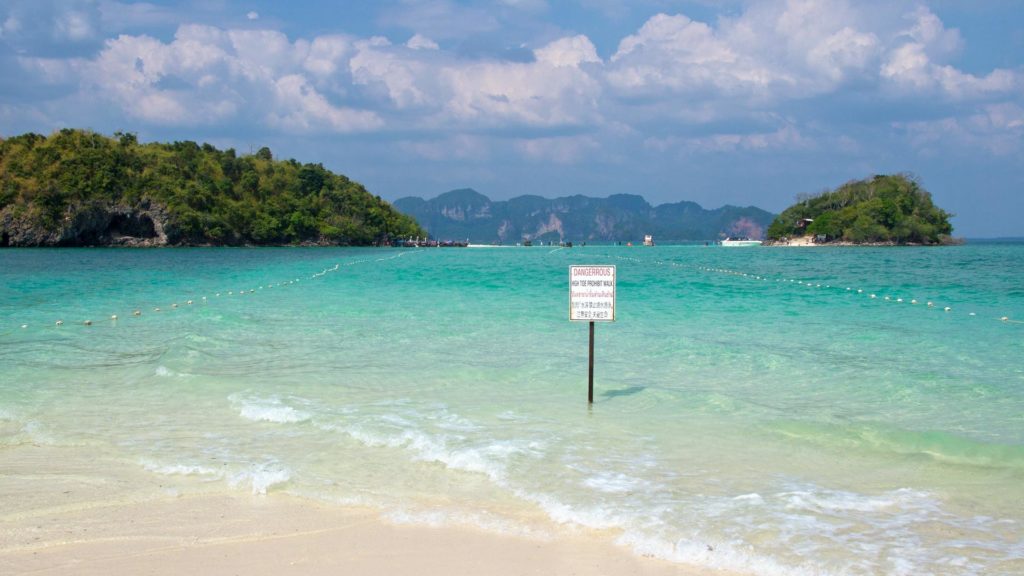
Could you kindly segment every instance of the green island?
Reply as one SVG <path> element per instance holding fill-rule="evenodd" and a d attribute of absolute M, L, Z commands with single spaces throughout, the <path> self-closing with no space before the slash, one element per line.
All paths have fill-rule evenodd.
<path fill-rule="evenodd" d="M 211 145 L 187 141 L 168 143 L 140 143 L 135 134 L 119 132 L 109 137 L 88 130 L 62 129 L 48 136 L 29 133 L 0 140 L 0 246 L 70 246 L 253 245 L 381 245 L 397 238 L 426 235 L 414 219 L 393 209 L 389 203 L 370 193 L 360 184 L 315 164 L 276 160 L 265 146 L 252 155 L 238 155 L 234 149 L 220 150 Z"/>
<path fill-rule="evenodd" d="M 929 192 L 922 188 L 914 178 L 905 174 L 877 175 L 869 179 L 848 182 L 836 189 L 811 196 L 798 197 L 796 203 L 785 210 L 770 224 L 767 233 L 768 243 L 785 243 L 795 237 L 810 237 L 817 244 L 835 243 L 893 245 L 934 245 L 958 243 L 952 236 L 951 215 L 935 205 Z"/>

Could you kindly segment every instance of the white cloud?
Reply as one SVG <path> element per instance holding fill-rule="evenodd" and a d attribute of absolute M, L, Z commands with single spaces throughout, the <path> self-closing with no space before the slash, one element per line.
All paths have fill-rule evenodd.
<path fill-rule="evenodd" d="M 393 47 L 383 39 L 373 39 L 356 43 L 356 52 L 348 63 L 354 84 L 378 89 L 399 109 L 427 106 L 433 101 L 433 91 L 424 89 L 432 72 L 428 64 L 414 56 L 411 50 Z"/>
<path fill-rule="evenodd" d="M 852 4 L 844 0 L 813 2 L 806 0 L 783 0 L 755 4 L 736 17 L 720 19 L 714 26 L 679 15 L 659 14 L 649 19 L 636 33 L 623 39 L 612 57 L 608 72 L 609 86 L 623 96 L 637 95 L 677 101 L 679 96 L 702 98 L 741 97 L 762 103 L 833 93 L 849 82 L 891 85 L 908 94 L 937 93 L 956 99 L 1014 90 L 1021 82 L 1021 72 L 997 69 L 984 76 L 974 76 L 942 62 L 962 49 L 963 43 L 958 30 L 946 28 L 937 16 L 921 5 L 906 11 L 907 3 L 896 2 L 881 6 Z"/>
<path fill-rule="evenodd" d="M 924 155 L 933 155 L 953 149 L 966 148 L 976 151 L 983 151 L 998 156 L 1020 157 L 1024 150 L 1024 107 L 1014 103 L 1002 103 L 982 106 L 973 112 L 962 117 L 947 117 L 936 120 L 901 123 L 896 123 L 895 128 L 904 130 L 914 148 Z"/>
<path fill-rule="evenodd" d="M 573 37 L 560 39 L 534 51 L 536 60 L 553 66 L 578 66 L 583 63 L 597 63 L 601 62 L 597 55 L 596 49 L 592 42 L 585 35 L 578 35 Z"/>
<path fill-rule="evenodd" d="M 416 50 L 383 42 L 357 42 L 349 67 L 354 84 L 374 91 L 384 97 L 398 110 L 419 109 L 421 113 L 420 122 L 433 127 L 486 128 L 501 126 L 520 126 L 541 127 L 571 125 L 594 119 L 600 90 L 599 81 L 576 66 L 584 62 L 599 62 L 592 44 L 584 36 L 557 40 L 537 50 L 537 61 L 526 63 L 487 59 L 463 60 L 432 50 Z"/>
<path fill-rule="evenodd" d="M 382 126 L 383 122 L 374 112 L 350 109 L 331 105 L 326 97 L 318 92 L 306 79 L 299 75 L 287 75 L 276 80 L 274 86 L 275 105 L 268 115 L 269 124 L 284 131 L 302 133 L 328 131 L 339 132 L 355 132 L 372 130 Z"/>
<path fill-rule="evenodd" d="M 926 48 L 930 58 L 943 58 L 953 54 L 960 50 L 962 46 L 962 40 L 958 29 L 947 29 L 938 17 L 923 6 L 918 6 L 915 10 L 905 15 L 905 19 L 909 20 L 914 24 L 908 29 L 904 30 L 902 34 L 910 38 L 916 43 Z"/>
<path fill-rule="evenodd" d="M 416 34 L 407 41 L 406 46 L 411 49 L 419 49 L 438 50 L 439 46 L 436 42 L 426 37 L 419 34 Z"/>
<path fill-rule="evenodd" d="M 55 27 L 54 31 L 55 37 L 72 41 L 81 41 L 91 39 L 94 34 L 94 27 L 88 15 L 84 13 L 75 11 L 70 11 L 59 15 L 55 23 Z"/>
<path fill-rule="evenodd" d="M 223 30 L 209 26 L 189 25 L 179 28 L 173 41 L 168 43 L 146 36 L 123 36 L 108 41 L 95 60 L 78 62 L 75 68 L 82 94 L 112 101 L 127 115 L 159 125 L 186 125 L 215 124 L 243 118 L 264 122 L 272 128 L 290 132 L 346 132 L 376 130 L 384 124 L 376 113 L 333 102 L 316 85 L 316 79 L 334 73 L 336 64 L 350 51 L 350 44 L 342 37 L 324 37 L 311 44 L 304 41 L 291 42 L 281 33 L 274 31 Z M 36 61 L 29 64 L 57 79 L 73 72 L 50 61 Z"/>
<path fill-rule="evenodd" d="M 799 118 L 765 131 L 763 119 L 779 117 L 780 107 L 794 101 L 843 93 L 848 86 L 898 103 L 940 95 L 947 102 L 990 106 L 1000 100 L 1020 102 L 1021 71 L 1000 69 L 977 75 L 957 69 L 949 60 L 966 46 L 957 29 L 948 29 L 935 14 L 909 0 L 867 6 L 845 0 L 775 0 L 746 4 L 741 12 L 704 23 L 682 14 L 656 14 L 620 41 L 616 51 L 604 61 L 588 35 L 570 33 L 533 48 L 531 61 L 514 61 L 488 56 L 467 56 L 441 47 L 433 38 L 449 38 L 452 29 L 432 25 L 457 15 L 460 26 L 479 32 L 495 25 L 494 17 L 447 0 L 431 3 L 410 0 L 408 14 L 387 13 L 384 19 L 425 25 L 403 44 L 383 38 L 334 34 L 294 40 L 273 29 L 228 29 L 196 24 L 181 25 L 170 41 L 130 33 L 107 39 L 95 57 L 73 59 L 20 57 L 22 68 L 48 86 L 78 85 L 80 100 L 113 104 L 119 114 L 158 124 L 221 125 L 237 122 L 257 122 L 275 130 L 342 133 L 385 130 L 440 130 L 448 136 L 499 130 L 526 137 L 512 148 L 528 157 L 572 162 L 599 139 L 553 137 L 552 131 L 570 127 L 606 137 L 614 131 L 656 147 L 680 147 L 692 150 L 767 150 L 810 146 Z M 69 9 L 60 20 L 65 38 L 97 36 L 96 26 Z M 686 138 L 672 135 L 673 130 L 701 124 L 704 137 Z M 149 22 L 161 9 L 137 4 L 135 17 Z M 4 35 L 17 32 L 20 24 L 10 15 L 1 27 Z M 104 22 L 119 3 L 99 0 Z M 969 123 L 963 112 L 949 112 L 961 124 Z M 746 133 L 738 125 L 760 126 Z"/>
<path fill-rule="evenodd" d="M 354 52 L 353 39 L 343 36 L 333 35 L 316 37 L 311 44 L 303 65 L 304 69 L 321 78 L 328 78 L 348 68 L 348 59 Z"/>
<path fill-rule="evenodd" d="M 848 81 L 863 78 L 881 53 L 881 41 L 876 33 L 867 29 L 864 17 L 844 1 L 820 2 L 790 1 L 757 3 L 736 17 L 720 19 L 714 26 L 679 15 L 659 14 L 648 20 L 637 33 L 623 39 L 613 57 L 609 78 L 612 86 L 624 94 L 732 96 L 769 100 L 806 97 L 833 91 Z"/>
<path fill-rule="evenodd" d="M 246 14 L 247 19 L 252 21 L 257 20 L 260 18 L 260 14 L 255 11 L 251 11 Z"/>
<path fill-rule="evenodd" d="M 482 62 L 466 66 L 450 67 L 443 70 L 441 77 L 447 92 L 444 112 L 455 121 L 482 126 L 521 125 L 537 127 L 576 125 L 596 120 L 598 115 L 599 83 L 585 72 L 575 67 L 567 66 L 555 66 L 546 62 L 526 63 Z"/>

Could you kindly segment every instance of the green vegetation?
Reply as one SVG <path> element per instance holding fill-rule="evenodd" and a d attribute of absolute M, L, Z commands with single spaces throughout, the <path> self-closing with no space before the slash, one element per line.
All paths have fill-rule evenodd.
<path fill-rule="evenodd" d="M 877 175 L 870 179 L 849 182 L 834 191 L 827 191 L 812 197 L 798 198 L 798 202 L 781 213 L 768 228 L 767 236 L 770 240 L 803 235 L 823 236 L 826 241 L 840 241 L 858 243 L 933 244 L 950 243 L 952 227 L 949 221 L 951 215 L 933 204 L 931 195 L 912 178 L 906 175 Z"/>
<path fill-rule="evenodd" d="M 301 164 L 295 160 L 275 161 L 268 147 L 260 149 L 256 154 L 240 156 L 232 149 L 223 150 L 190 141 L 140 144 L 134 134 L 118 132 L 111 138 L 86 130 L 63 129 L 47 137 L 31 133 L 0 140 L 0 216 L 44 230 L 53 230 L 82 219 L 81 215 L 99 206 L 156 209 L 165 216 L 167 244 L 248 244 L 267 245 L 309 243 L 344 245 L 370 245 L 398 237 L 426 235 L 413 219 L 394 210 L 387 202 L 368 193 L 363 186 L 318 164 Z"/>

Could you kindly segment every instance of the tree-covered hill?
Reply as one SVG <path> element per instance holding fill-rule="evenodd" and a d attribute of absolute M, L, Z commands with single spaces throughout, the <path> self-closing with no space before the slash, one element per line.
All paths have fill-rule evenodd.
<path fill-rule="evenodd" d="M 912 176 L 901 175 L 877 175 L 869 179 L 848 182 L 835 190 L 804 198 L 799 198 L 797 203 L 783 211 L 769 226 L 767 234 L 770 241 L 787 237 L 809 235 L 821 238 L 824 242 L 840 241 L 854 243 L 937 244 L 951 242 L 952 226 L 949 221 L 951 215 L 933 204 L 930 192 L 925 191 Z"/>
<path fill-rule="evenodd" d="M 329 172 L 322 165 L 273 160 L 270 149 L 263 148 L 253 155 L 238 156 L 233 149 L 222 150 L 190 141 L 140 144 L 134 134 L 116 133 L 113 138 L 85 130 L 63 129 L 47 137 L 31 133 L 0 140 L 0 246 L 149 245 L 274 245 L 308 243 L 331 245 L 371 245 L 392 238 L 425 235 L 417 223 L 345 176 Z"/>

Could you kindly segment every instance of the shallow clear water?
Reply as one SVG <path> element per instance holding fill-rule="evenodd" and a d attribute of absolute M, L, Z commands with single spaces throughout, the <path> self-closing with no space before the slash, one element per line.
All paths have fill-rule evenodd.
<path fill-rule="evenodd" d="M 0 250 L 0 453 L 31 443 L 80 447 L 135 466 L 142 475 L 179 488 L 291 493 L 332 503 L 375 506 L 395 521 L 478 525 L 490 530 L 535 534 L 576 527 L 606 529 L 619 543 L 643 555 L 758 574 L 1020 574 L 1024 565 L 1024 323 L 1024 245 L 975 245 L 945 248 L 736 249 L 698 246 L 460 249 L 328 249 Z M 569 264 L 617 264 L 617 323 L 597 325 L 595 404 L 586 404 L 587 325 L 567 321 Z"/>

